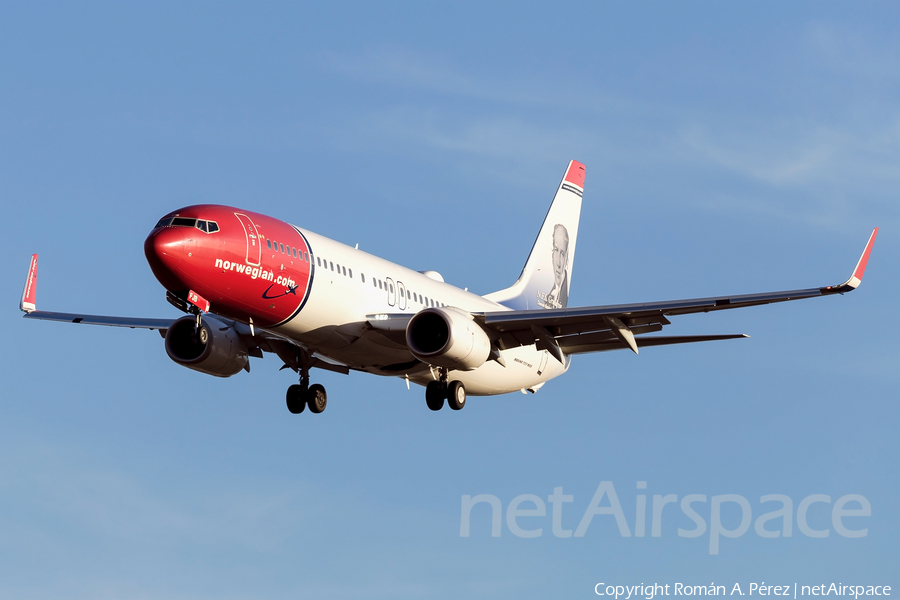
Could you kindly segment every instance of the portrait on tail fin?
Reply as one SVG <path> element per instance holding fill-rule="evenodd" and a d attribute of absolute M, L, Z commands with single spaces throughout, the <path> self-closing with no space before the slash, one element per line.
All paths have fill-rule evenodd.
<path fill-rule="evenodd" d="M 552 261 L 554 284 L 549 292 L 538 291 L 538 304 L 544 308 L 563 308 L 567 306 L 568 290 L 568 279 L 567 275 L 569 235 L 565 226 L 561 224 L 556 224 L 553 231 L 552 246 Z"/>

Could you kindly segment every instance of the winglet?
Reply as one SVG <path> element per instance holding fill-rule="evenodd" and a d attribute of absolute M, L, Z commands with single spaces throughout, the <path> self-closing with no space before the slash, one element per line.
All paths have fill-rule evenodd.
<path fill-rule="evenodd" d="M 878 232 L 877 226 L 873 231 L 857 264 L 850 278 L 842 284 L 837 286 L 830 286 L 822 290 L 826 293 L 843 293 L 857 288 L 861 283 L 874 242 Z"/>
<path fill-rule="evenodd" d="M 36 278 L 38 262 L 38 254 L 33 254 L 30 266 L 20 302 L 20 310 L 24 312 L 29 313 L 36 311 Z"/>

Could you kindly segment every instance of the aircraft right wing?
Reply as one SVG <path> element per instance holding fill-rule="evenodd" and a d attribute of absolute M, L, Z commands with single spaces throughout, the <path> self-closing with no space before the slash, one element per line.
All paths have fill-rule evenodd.
<path fill-rule="evenodd" d="M 644 334 L 658 331 L 671 323 L 667 317 L 688 314 L 746 307 L 844 293 L 854 290 L 860 285 L 878 229 L 875 227 L 850 278 L 840 285 L 776 292 L 632 304 L 571 308 L 473 313 L 473 317 L 487 330 L 496 334 L 496 343 L 499 349 L 535 344 L 540 349 L 546 349 L 562 362 L 564 355 L 627 348 L 637 353 L 639 347 L 748 337 L 742 334 L 710 336 L 635 337 Z"/>

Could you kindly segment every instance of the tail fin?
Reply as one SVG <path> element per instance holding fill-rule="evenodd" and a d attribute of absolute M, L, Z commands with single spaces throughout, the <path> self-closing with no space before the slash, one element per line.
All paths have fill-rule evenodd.
<path fill-rule="evenodd" d="M 516 310 L 547 308 L 562 308 L 567 306 L 585 178 L 585 165 L 573 160 L 569 164 L 564 177 L 559 186 L 521 274 L 513 286 L 487 295 L 484 297 Z"/>

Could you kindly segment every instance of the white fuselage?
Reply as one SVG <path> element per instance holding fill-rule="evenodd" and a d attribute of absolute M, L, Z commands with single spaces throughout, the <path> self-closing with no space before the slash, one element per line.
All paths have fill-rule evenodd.
<path fill-rule="evenodd" d="M 279 332 L 315 349 L 317 355 L 354 368 L 377 374 L 397 376 L 423 385 L 438 378 L 438 371 L 417 363 L 405 343 L 398 343 L 397 334 L 389 338 L 366 323 L 374 315 L 412 315 L 427 307 L 455 307 L 468 312 L 505 311 L 509 308 L 426 275 L 303 229 L 296 228 L 307 238 L 314 257 L 314 276 L 307 303 L 295 318 L 276 328 Z M 562 364 L 546 351 L 531 345 L 500 351 L 505 367 L 493 359 L 471 371 L 451 371 L 449 379 L 463 381 L 470 395 L 489 395 L 536 389 L 545 382 L 566 372 L 570 361 Z"/>

